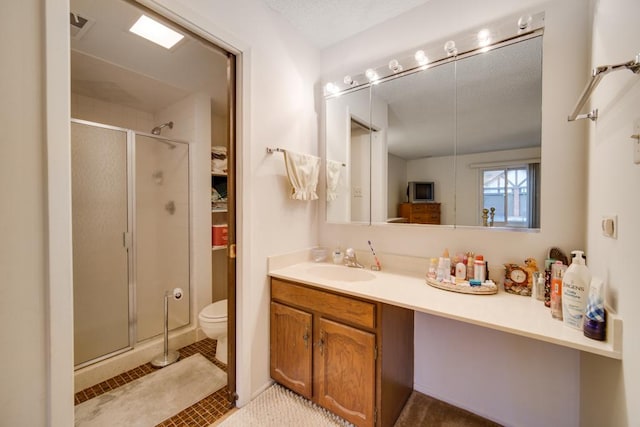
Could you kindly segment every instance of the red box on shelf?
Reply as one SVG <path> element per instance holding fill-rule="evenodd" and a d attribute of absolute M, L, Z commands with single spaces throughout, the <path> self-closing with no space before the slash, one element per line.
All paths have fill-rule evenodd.
<path fill-rule="evenodd" d="M 222 246 L 227 245 L 228 241 L 228 227 L 225 223 L 224 225 L 212 225 L 212 246 Z"/>

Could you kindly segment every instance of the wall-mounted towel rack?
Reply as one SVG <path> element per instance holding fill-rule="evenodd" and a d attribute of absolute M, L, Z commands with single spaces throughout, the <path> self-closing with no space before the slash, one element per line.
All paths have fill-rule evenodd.
<path fill-rule="evenodd" d="M 573 121 L 587 118 L 593 121 L 596 121 L 598 117 L 598 110 L 595 109 L 588 113 L 584 114 L 578 114 L 589 98 L 591 94 L 595 89 L 603 77 L 610 72 L 627 69 L 636 74 L 640 74 L 640 53 L 634 58 L 636 59 L 621 64 L 600 66 L 593 69 L 591 79 L 587 84 L 574 108 L 573 113 L 568 116 L 568 121 Z"/>
<path fill-rule="evenodd" d="M 270 154 L 274 153 L 275 152 L 280 152 L 284 153 L 285 151 L 284 149 L 278 148 L 273 148 L 267 147 L 266 150 L 267 153 Z"/>
<path fill-rule="evenodd" d="M 285 151 L 284 149 L 277 147 L 274 148 L 268 147 L 266 149 L 267 154 L 272 154 L 276 152 L 280 152 L 284 153 Z M 344 163 L 341 164 L 343 165 L 341 166 L 346 167 L 346 164 Z"/>

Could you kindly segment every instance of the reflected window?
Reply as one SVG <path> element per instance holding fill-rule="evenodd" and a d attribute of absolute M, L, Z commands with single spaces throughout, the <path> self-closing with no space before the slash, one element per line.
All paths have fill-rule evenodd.
<path fill-rule="evenodd" d="M 482 209 L 494 209 L 494 225 L 498 226 L 538 228 L 537 219 L 532 214 L 532 205 L 537 203 L 537 190 L 536 179 L 538 164 L 485 168 L 481 171 L 482 193 Z"/>

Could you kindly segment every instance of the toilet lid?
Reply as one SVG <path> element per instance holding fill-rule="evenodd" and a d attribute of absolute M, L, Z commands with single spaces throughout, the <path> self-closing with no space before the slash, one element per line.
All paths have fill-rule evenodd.
<path fill-rule="evenodd" d="M 208 319 L 225 319 L 227 316 L 227 299 L 210 304 L 203 309 L 201 313 L 201 317 Z"/>

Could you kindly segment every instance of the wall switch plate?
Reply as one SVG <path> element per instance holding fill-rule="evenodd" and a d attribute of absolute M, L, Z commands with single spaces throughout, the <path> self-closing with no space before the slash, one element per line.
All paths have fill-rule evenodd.
<path fill-rule="evenodd" d="M 617 239 L 617 231 L 618 227 L 617 220 L 617 215 L 603 215 L 601 222 L 602 234 L 606 237 Z"/>

